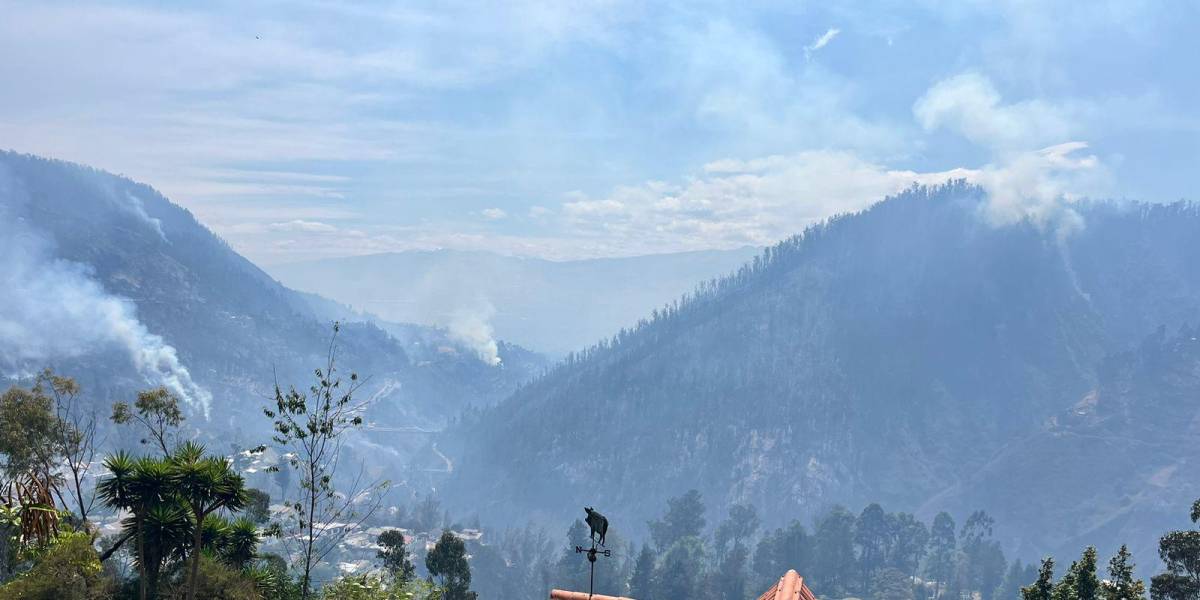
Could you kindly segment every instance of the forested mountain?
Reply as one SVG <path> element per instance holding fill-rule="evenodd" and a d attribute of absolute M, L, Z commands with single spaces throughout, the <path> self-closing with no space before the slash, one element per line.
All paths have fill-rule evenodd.
<path fill-rule="evenodd" d="M 322 298 L 289 290 L 237 253 L 185 211 L 146 185 L 81 166 L 8 152 L 0 154 L 0 243 L 7 261 L 0 280 L 6 288 L 0 331 L 0 368 L 11 380 L 48 366 L 77 379 L 104 417 L 112 400 L 129 400 L 135 390 L 165 383 L 185 399 L 191 412 L 188 423 L 206 436 L 257 444 L 267 438 L 257 429 L 270 429 L 260 410 L 276 375 L 280 383 L 306 389 L 329 344 L 334 318 L 346 321 L 339 336 L 340 366 L 371 378 L 363 392 L 375 397 L 370 419 L 387 426 L 439 427 L 466 405 L 495 402 L 544 367 L 540 356 L 500 342 L 500 366 L 485 364 L 469 349 L 448 338 L 444 331 L 418 326 L 368 322 L 348 308 Z"/>
<path fill-rule="evenodd" d="M 625 326 L 630 326 L 650 310 L 689 291 L 699 281 L 730 273 L 759 251 L 750 247 L 725 251 L 700 251 L 645 256 L 556 262 L 542 259 L 509 257 L 492 253 L 448 250 L 403 252 L 310 261 L 266 267 L 284 283 L 295 288 L 315 292 L 394 321 L 456 326 L 491 326 L 497 336 L 540 351 L 558 354 L 579 350 Z"/>
<path fill-rule="evenodd" d="M 1200 320 L 1200 212 L 1194 205 L 1077 204 L 1084 226 L 1073 231 L 1027 222 L 1001 228 L 985 221 L 983 190 L 958 182 L 934 188 L 914 188 L 858 214 L 834 218 L 770 249 L 730 277 L 703 284 L 690 296 L 603 343 L 576 355 L 462 428 L 458 467 L 446 497 L 470 502 L 495 519 L 536 512 L 576 511 L 582 505 L 617 507 L 613 519 L 636 531 L 665 499 L 694 487 L 718 507 L 737 502 L 758 505 L 767 521 L 810 516 L 835 503 L 857 506 L 875 500 L 903 510 L 962 510 L 958 502 L 999 515 L 1007 541 L 1025 541 L 1024 551 L 1058 548 L 1069 530 L 1104 544 L 1122 532 L 1120 521 L 1144 518 L 1105 487 L 1063 485 L 1047 475 L 1043 486 L 1031 485 L 1053 457 L 1058 471 L 1075 469 L 1079 477 L 1098 476 L 1111 464 L 1110 477 L 1166 478 L 1192 447 L 1167 436 L 1155 444 L 1155 472 L 1128 471 L 1119 424 L 1091 431 L 1102 439 L 1097 444 L 1075 444 L 1045 424 L 1097 390 L 1116 407 L 1137 406 L 1184 429 L 1200 411 L 1200 397 L 1165 391 L 1153 378 L 1132 375 L 1144 387 L 1122 382 L 1112 366 L 1139 360 L 1124 353 L 1162 326 L 1171 331 Z M 1129 481 L 1132 505 L 1166 502 L 1163 487 Z M 1195 479 L 1172 478 L 1171 499 L 1200 495 Z M 1169 414 L 1156 407 L 1169 399 L 1176 404 Z M 1043 504 L 1022 507 L 1027 495 Z M 1062 527 L 1038 529 L 1058 518 Z M 1040 505 L 1055 506 L 1033 519 Z"/>
<path fill-rule="evenodd" d="M 929 510 L 944 505 L 988 505 L 1001 518 L 1023 525 L 1015 530 L 1024 546 L 1040 550 L 1048 547 L 1077 548 L 1100 540 L 1115 545 L 1126 541 L 1137 556 L 1150 557 L 1156 553 L 1156 533 L 1182 526 L 1181 507 L 1189 507 L 1200 491 L 1200 466 L 1195 459 L 1200 449 L 1200 330 L 1187 326 L 1169 334 L 1164 327 L 1148 337 L 1134 349 L 1111 356 L 1098 364 L 1098 386 L 1057 414 L 1049 416 L 1037 430 L 1009 444 L 977 472 L 925 503 Z"/>

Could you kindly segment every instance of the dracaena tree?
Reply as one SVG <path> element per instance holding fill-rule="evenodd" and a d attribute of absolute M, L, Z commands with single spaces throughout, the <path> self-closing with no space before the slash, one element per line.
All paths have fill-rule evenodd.
<path fill-rule="evenodd" d="M 180 505 L 184 507 L 192 520 L 193 538 L 187 588 L 187 600 L 194 600 L 201 553 L 203 546 L 203 533 L 205 518 L 219 510 L 238 511 L 246 505 L 245 485 L 242 476 L 235 472 L 224 458 L 206 455 L 204 446 L 189 441 L 178 447 L 171 455 L 167 462 L 175 482 L 175 494 Z"/>
<path fill-rule="evenodd" d="M 191 533 L 190 522 L 173 498 L 177 482 L 174 471 L 165 461 L 149 457 L 136 458 L 122 450 L 106 458 L 103 465 L 110 474 L 97 485 L 97 494 L 103 504 L 114 509 L 127 511 L 131 514 L 122 522 L 123 534 L 115 545 L 100 558 L 105 559 L 132 537 L 135 542 L 135 564 L 139 573 L 140 597 L 144 599 L 156 596 L 159 576 L 164 564 L 169 560 L 181 558 Z"/>

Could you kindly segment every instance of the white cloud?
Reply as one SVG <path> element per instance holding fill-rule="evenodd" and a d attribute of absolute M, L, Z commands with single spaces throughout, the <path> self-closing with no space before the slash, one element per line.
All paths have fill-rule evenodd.
<path fill-rule="evenodd" d="M 266 227 L 272 231 L 295 232 L 322 233 L 329 233 L 338 231 L 337 227 L 326 223 L 315 221 L 308 221 L 297 219 L 291 221 L 272 223 Z"/>
<path fill-rule="evenodd" d="M 977 73 L 968 72 L 945 79 L 932 86 L 913 106 L 913 112 L 919 122 L 927 131 L 944 128 L 957 132 L 976 144 L 996 150 L 1027 149 L 1068 140 L 1077 130 L 1069 108 L 1039 100 L 1033 100 L 1004 104 L 1000 94 L 990 79 Z"/>
<path fill-rule="evenodd" d="M 678 184 L 651 181 L 637 186 L 620 187 L 605 197 L 574 200 L 563 204 L 562 213 L 566 227 L 578 237 L 607 239 L 609 244 L 631 253 L 769 244 L 803 230 L 806 226 L 836 214 L 858 211 L 915 183 L 930 184 L 970 175 L 966 170 L 927 173 L 890 169 L 849 152 L 811 151 L 787 156 L 775 156 L 746 161 L 722 160 L 707 164 L 704 174 Z"/>
<path fill-rule="evenodd" d="M 840 33 L 840 29 L 831 27 L 825 31 L 822 35 L 817 38 L 810 44 L 804 47 L 806 58 L 811 58 L 812 53 L 823 48 L 827 45 Z"/>
<path fill-rule="evenodd" d="M 486 219 L 494 221 L 497 220 L 502 220 L 508 216 L 506 211 L 500 208 L 493 207 L 482 210 L 480 214 Z"/>

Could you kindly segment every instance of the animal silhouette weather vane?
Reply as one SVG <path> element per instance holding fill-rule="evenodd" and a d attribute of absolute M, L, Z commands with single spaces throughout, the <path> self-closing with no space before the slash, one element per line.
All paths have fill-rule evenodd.
<path fill-rule="evenodd" d="M 608 528 L 608 519 L 591 507 L 585 507 L 586 522 L 590 529 L 591 547 L 576 546 L 574 551 L 578 554 L 586 553 L 590 568 L 588 599 L 592 598 L 594 591 L 594 584 L 595 564 L 598 556 L 612 557 L 611 549 L 598 550 L 597 545 L 604 547 L 606 535 Z"/>

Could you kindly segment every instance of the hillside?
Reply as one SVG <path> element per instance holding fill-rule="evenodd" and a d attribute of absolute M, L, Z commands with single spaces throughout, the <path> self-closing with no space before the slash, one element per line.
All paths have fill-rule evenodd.
<path fill-rule="evenodd" d="M 1134 347 L 1158 328 L 1200 322 L 1200 211 L 1191 205 L 1080 204 L 1086 227 L 1066 237 L 1029 223 L 995 228 L 981 218 L 982 191 L 963 183 L 936 188 L 915 188 L 855 215 L 836 218 L 768 250 L 733 276 L 702 287 L 690 298 L 562 364 L 461 430 L 460 461 L 447 495 L 487 499 L 484 513 L 495 518 L 519 517 L 532 512 L 566 513 L 584 505 L 620 507 L 612 517 L 636 531 L 670 497 L 695 486 L 719 515 L 729 502 L 754 502 L 772 520 L 810 516 L 835 502 L 857 507 L 874 500 L 904 510 L 939 508 L 929 500 L 950 489 L 981 490 L 970 502 L 1005 515 L 1000 523 L 1032 532 L 1039 520 L 1009 517 L 1008 508 L 982 499 L 1038 465 L 1039 453 L 1022 458 L 1019 466 L 983 483 L 977 472 L 1100 385 L 1104 358 Z M 1082 518 L 1089 510 L 1086 488 L 1055 487 L 1046 496 L 1066 513 Z M 1055 546 L 1060 529 L 1032 540 L 1026 549 Z M 1167 443 L 1163 450 L 1174 457 L 1186 456 L 1186 446 Z M 1084 452 L 1069 458 L 1077 463 L 1105 460 Z M 1200 493 L 1192 482 L 1184 495 Z M 1022 532 L 1005 531 L 1011 542 Z"/>
<path fill-rule="evenodd" d="M 983 506 L 1000 521 L 1023 525 L 1014 532 L 1018 546 L 1032 551 L 1051 547 L 1065 552 L 1099 541 L 1110 545 L 1102 550 L 1113 551 L 1118 543 L 1128 542 L 1137 556 L 1153 556 L 1157 551 L 1157 536 L 1163 531 L 1183 528 L 1188 524 L 1179 507 L 1189 506 L 1200 493 L 1200 465 L 1195 461 L 1200 445 L 1197 435 L 1200 416 L 1200 343 L 1196 329 L 1187 326 L 1168 335 L 1164 327 L 1131 350 L 1113 355 L 1100 363 L 1098 386 L 1070 406 L 1046 419 L 1040 428 L 1010 444 L 969 478 L 930 499 L 926 506 Z"/>
<path fill-rule="evenodd" d="M 697 282 L 731 273 L 759 250 L 744 248 L 726 251 L 701 251 L 633 257 L 555 262 L 541 259 L 509 257 L 491 253 L 446 250 L 400 252 L 268 266 L 267 270 L 291 287 L 320 294 L 391 321 L 448 325 L 453 333 L 456 327 L 491 327 L 498 337 L 541 351 L 559 355 L 581 349 L 623 327 L 630 326 L 645 314 L 691 290 Z"/>
<path fill-rule="evenodd" d="M 416 326 L 369 322 L 346 306 L 286 288 L 241 256 L 180 207 L 146 185 L 81 166 L 7 152 L 0 155 L 0 243 L 9 262 L 0 282 L 15 293 L 0 301 L 0 370 L 11 380 L 48 365 L 77 378 L 102 414 L 113 400 L 128 400 L 137 389 L 166 383 L 188 401 L 189 421 L 202 437 L 256 444 L 263 439 L 260 429 L 270 427 L 259 411 L 276 375 L 281 383 L 304 387 L 328 344 L 333 319 L 349 320 L 340 337 L 342 367 L 372 378 L 364 392 L 376 397 L 370 419 L 384 425 L 439 427 L 467 405 L 493 403 L 544 367 L 540 356 L 500 342 L 501 366 L 486 365 L 469 349 L 449 339 L 444 331 Z"/>

